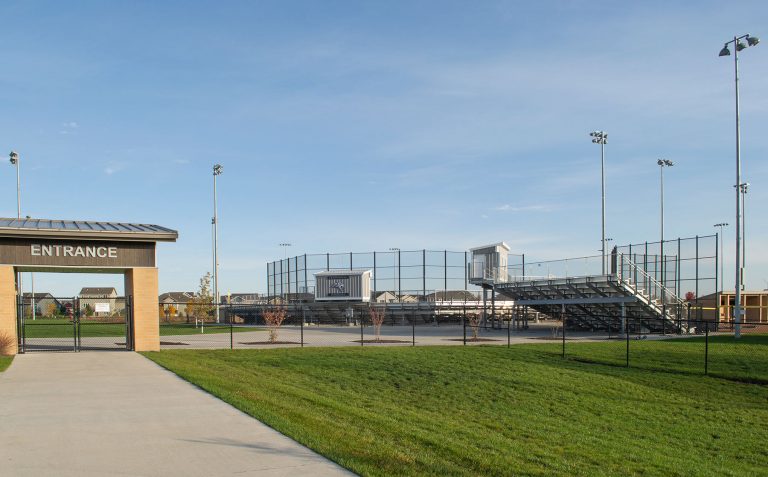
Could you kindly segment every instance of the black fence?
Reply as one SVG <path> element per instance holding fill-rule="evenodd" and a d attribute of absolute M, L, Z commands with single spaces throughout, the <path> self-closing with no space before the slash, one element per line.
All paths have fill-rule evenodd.
<path fill-rule="evenodd" d="M 768 322 L 745 322 L 738 324 L 732 322 L 692 320 L 682 322 L 681 327 L 677 328 L 678 323 L 669 323 L 665 326 L 646 319 L 641 320 L 628 318 L 618 328 L 601 333 L 595 333 L 572 329 L 566 320 L 566 326 L 553 327 L 550 339 L 559 342 L 559 346 L 549 348 L 551 352 L 559 354 L 564 358 L 576 361 L 688 374 L 701 374 L 748 382 L 768 383 Z M 658 330 L 664 329 L 675 330 L 665 334 Z"/>
<path fill-rule="evenodd" d="M 454 344 L 510 344 L 513 333 L 528 329 L 530 323 L 539 317 L 535 312 L 523 313 L 523 309 L 499 304 L 494 308 L 474 302 L 446 304 L 429 304 L 425 303 L 376 305 L 357 303 L 338 305 L 296 304 L 279 306 L 219 304 L 217 321 L 216 305 L 209 303 L 202 305 L 178 303 L 160 305 L 160 344 L 163 349 L 206 348 L 252 348 L 280 346 L 297 346 L 435 345 Z"/>
<path fill-rule="evenodd" d="M 42 294 L 33 298 L 27 295 L 21 300 L 17 300 L 17 315 L 18 343 L 20 352 L 47 351 L 123 350 L 133 349 L 131 338 L 131 321 L 132 306 L 130 297 L 56 297 Z"/>
<path fill-rule="evenodd" d="M 412 299 L 423 301 L 434 299 L 434 295 L 448 291 L 471 291 L 478 294 L 481 289 L 468 283 L 468 251 L 432 250 L 421 250 L 404 250 L 310 254 L 299 255 L 267 263 L 266 279 L 267 283 L 267 295 L 271 297 L 288 297 L 300 302 L 302 295 L 314 296 L 316 284 L 314 273 L 331 270 L 356 270 L 363 269 L 372 271 L 371 290 L 374 296 L 387 291 L 396 302 Z"/>

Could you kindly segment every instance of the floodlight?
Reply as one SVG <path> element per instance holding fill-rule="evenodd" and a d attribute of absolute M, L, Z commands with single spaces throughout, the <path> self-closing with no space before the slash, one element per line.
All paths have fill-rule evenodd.
<path fill-rule="evenodd" d="M 730 51 L 727 46 L 727 43 L 721 50 L 719 53 L 720 58 L 721 57 L 730 55 Z"/>
<path fill-rule="evenodd" d="M 737 41 L 736 45 L 736 49 L 737 51 L 741 51 L 747 47 L 745 44 L 740 41 Z"/>
<path fill-rule="evenodd" d="M 758 44 L 760 40 L 759 39 L 758 37 L 748 36 L 747 39 L 748 46 L 754 46 Z"/>
<path fill-rule="evenodd" d="M 223 171 L 223 167 L 219 164 L 217 164 L 213 166 L 213 174 L 216 175 L 221 175 Z"/>
<path fill-rule="evenodd" d="M 16 165 L 18 162 L 18 155 L 15 151 L 11 151 L 9 156 L 10 158 L 10 162 L 12 165 Z"/>

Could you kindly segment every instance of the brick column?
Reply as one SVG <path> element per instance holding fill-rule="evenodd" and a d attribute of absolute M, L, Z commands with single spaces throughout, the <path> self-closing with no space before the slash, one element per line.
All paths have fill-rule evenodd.
<path fill-rule="evenodd" d="M 14 267 L 9 265 L 0 265 L 0 333 L 12 338 L 12 342 L 6 352 L 9 354 L 17 354 L 18 350 L 17 320 L 16 313 L 16 291 Z"/>
<path fill-rule="evenodd" d="M 125 271 L 125 294 L 132 297 L 132 309 L 133 323 L 132 330 L 134 347 L 136 351 L 159 351 L 160 347 L 159 336 L 159 312 L 158 283 L 158 268 L 132 268 Z"/>

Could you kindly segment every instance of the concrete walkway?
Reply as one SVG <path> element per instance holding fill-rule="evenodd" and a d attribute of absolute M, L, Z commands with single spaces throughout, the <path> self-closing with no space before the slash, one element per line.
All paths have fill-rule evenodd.
<path fill-rule="evenodd" d="M 352 475 L 340 467 L 170 373 L 138 354 L 127 352 L 82 352 L 78 353 L 31 353 L 17 356 L 9 369 L 0 374 L 0 474 L 18 476 L 54 475 L 59 476 L 199 476 L 238 475 L 281 476 L 310 475 L 315 476 Z"/>

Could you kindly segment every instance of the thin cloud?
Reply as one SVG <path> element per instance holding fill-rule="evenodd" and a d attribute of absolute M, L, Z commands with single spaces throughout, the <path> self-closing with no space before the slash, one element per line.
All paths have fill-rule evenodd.
<path fill-rule="evenodd" d="M 506 212 L 532 212 L 536 211 L 545 212 L 549 212 L 555 210 L 556 208 L 555 206 L 543 204 L 537 204 L 522 206 L 514 206 L 510 204 L 502 204 L 504 205 L 496 206 L 494 210 Z"/>
<path fill-rule="evenodd" d="M 75 133 L 78 128 L 79 128 L 79 124 L 77 122 L 71 121 L 69 122 L 65 122 L 61 124 L 61 129 L 57 132 L 62 135 L 67 135 Z"/>

